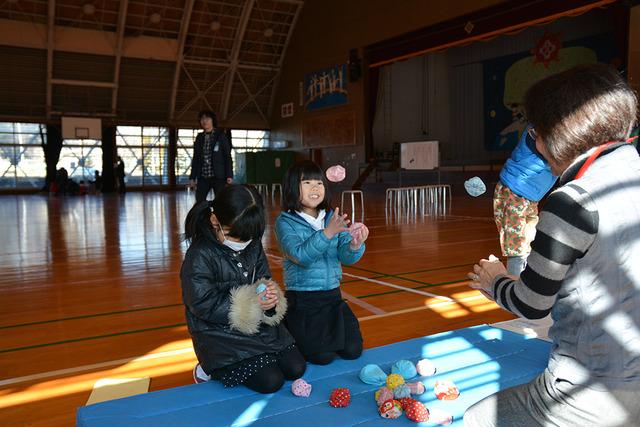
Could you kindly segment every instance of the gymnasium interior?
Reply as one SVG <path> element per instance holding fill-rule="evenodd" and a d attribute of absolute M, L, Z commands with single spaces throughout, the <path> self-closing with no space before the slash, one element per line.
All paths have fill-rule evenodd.
<path fill-rule="evenodd" d="M 501 170 L 525 130 L 522 102 L 527 88 L 540 79 L 579 64 L 604 63 L 617 68 L 633 90 L 640 91 L 640 3 L 635 0 L 404 0 L 400 2 L 366 0 L 0 0 L 0 426 L 274 426 L 289 423 L 306 426 L 416 425 L 405 416 L 392 421 L 381 417 L 373 394 L 379 386 L 363 383 L 357 375 L 366 364 L 378 364 L 388 374 L 396 360 L 432 360 L 437 376 L 422 377 L 427 392 L 418 396 L 433 416 L 419 425 L 462 425 L 465 410 L 485 396 L 535 378 L 545 367 L 549 349 L 548 324 L 521 320 L 472 287 L 468 275 L 478 261 L 493 255 L 503 259 L 491 201 Z M 242 386 L 226 388 L 215 381 L 195 385 L 192 370 L 198 361 L 185 319 L 180 273 L 189 243 L 183 238 L 185 218 L 196 201 L 190 175 L 201 111 L 213 111 L 232 148 L 233 183 L 255 186 L 264 201 L 266 225 L 262 243 L 274 281 L 284 288 L 283 255 L 274 229 L 282 209 L 284 172 L 297 161 L 312 160 L 324 170 L 339 166 L 345 179 L 329 183 L 333 207 L 370 229 L 364 254 L 358 263 L 342 266 L 341 297 L 359 320 L 365 351 L 359 360 L 337 360 L 326 366 L 308 365 L 304 378 L 313 388 L 309 398 L 294 396 L 289 381 L 277 393 L 261 395 Z M 461 397 L 450 401 L 438 399 L 433 390 L 435 380 L 454 380 Z M 346 409 L 329 406 L 330 393 L 341 386 L 350 389 L 351 403 Z"/>

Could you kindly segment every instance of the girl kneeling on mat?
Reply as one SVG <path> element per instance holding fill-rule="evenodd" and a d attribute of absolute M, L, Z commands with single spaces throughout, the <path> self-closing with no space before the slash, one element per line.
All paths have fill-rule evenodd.
<path fill-rule="evenodd" d="M 345 359 L 356 359 L 362 354 L 362 337 L 357 319 L 347 304 L 343 301 L 339 286 L 342 275 L 341 264 L 354 264 L 361 258 L 365 250 L 364 242 L 368 236 L 368 229 L 364 226 L 355 231 L 353 239 L 348 232 L 346 215 L 341 215 L 338 208 L 330 212 L 330 196 L 326 179 L 321 168 L 310 160 L 293 165 L 287 172 L 283 184 L 284 199 L 282 212 L 276 221 L 276 235 L 282 252 L 285 258 L 283 275 L 287 290 L 286 295 L 289 306 L 285 321 L 302 353 L 309 362 L 321 365 L 329 364 L 337 355 Z"/>
<path fill-rule="evenodd" d="M 188 213 L 185 223 L 185 238 L 190 244 L 181 269 L 182 292 L 188 329 L 191 335 L 195 352 L 199 362 L 193 370 L 195 382 L 203 382 L 214 378 L 229 388 L 241 384 L 259 393 L 272 393 L 281 388 L 285 379 L 292 380 L 302 376 L 306 368 L 306 362 L 295 345 L 293 338 L 282 322 L 288 304 L 277 284 L 267 280 L 266 290 L 258 294 L 256 282 L 271 278 L 270 270 L 261 242 L 265 226 L 264 208 L 261 197 L 253 187 L 233 185 L 223 189 L 212 202 L 204 201 L 197 204 Z"/>

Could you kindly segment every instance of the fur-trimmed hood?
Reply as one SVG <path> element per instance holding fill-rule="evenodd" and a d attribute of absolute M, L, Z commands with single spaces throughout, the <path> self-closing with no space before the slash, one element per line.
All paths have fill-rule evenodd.
<path fill-rule="evenodd" d="M 279 286 L 273 281 L 266 279 L 261 279 L 255 283 L 237 287 L 231 290 L 231 301 L 229 313 L 229 323 L 231 328 L 248 335 L 256 334 L 259 331 L 261 322 L 271 326 L 278 325 L 283 319 L 287 309 L 287 301 Z M 275 308 L 264 312 L 260 306 L 257 293 L 257 287 L 263 283 L 274 283 L 278 299 Z"/>

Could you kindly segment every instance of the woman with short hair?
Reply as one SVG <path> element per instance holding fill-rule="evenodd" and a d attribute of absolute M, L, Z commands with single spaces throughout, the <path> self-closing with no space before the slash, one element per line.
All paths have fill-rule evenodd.
<path fill-rule="evenodd" d="M 640 424 L 640 266 L 640 159 L 637 152 L 626 140 L 636 120 L 637 97 L 615 70 L 603 64 L 576 67 L 545 79 L 532 86 L 525 97 L 526 116 L 535 129 L 536 146 L 559 178 L 559 188 L 552 192 L 542 210 L 526 268 L 518 278 L 507 275 L 504 266 L 498 261 L 481 260 L 468 275 L 472 282 L 470 286 L 479 290 L 515 315 L 530 319 L 541 319 L 551 312 L 554 322 L 549 334 L 553 342 L 547 369 L 531 382 L 501 391 L 484 399 L 467 410 L 463 421 L 470 426 L 631 426 Z"/>

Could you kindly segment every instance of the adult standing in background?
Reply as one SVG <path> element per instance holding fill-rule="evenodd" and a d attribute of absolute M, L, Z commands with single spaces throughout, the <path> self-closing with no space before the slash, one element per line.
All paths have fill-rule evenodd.
<path fill-rule="evenodd" d="M 125 166 L 122 158 L 118 155 L 117 160 L 115 166 L 115 174 L 118 181 L 118 191 L 122 194 L 126 193 L 125 172 Z"/>
<path fill-rule="evenodd" d="M 233 165 L 231 155 L 231 145 L 225 133 L 222 129 L 217 128 L 217 118 L 214 112 L 207 110 L 200 112 L 198 116 L 203 132 L 199 133 L 195 139 L 189 186 L 196 186 L 196 203 L 204 201 L 211 187 L 217 195 L 227 184 L 231 184 L 233 179 Z"/>

